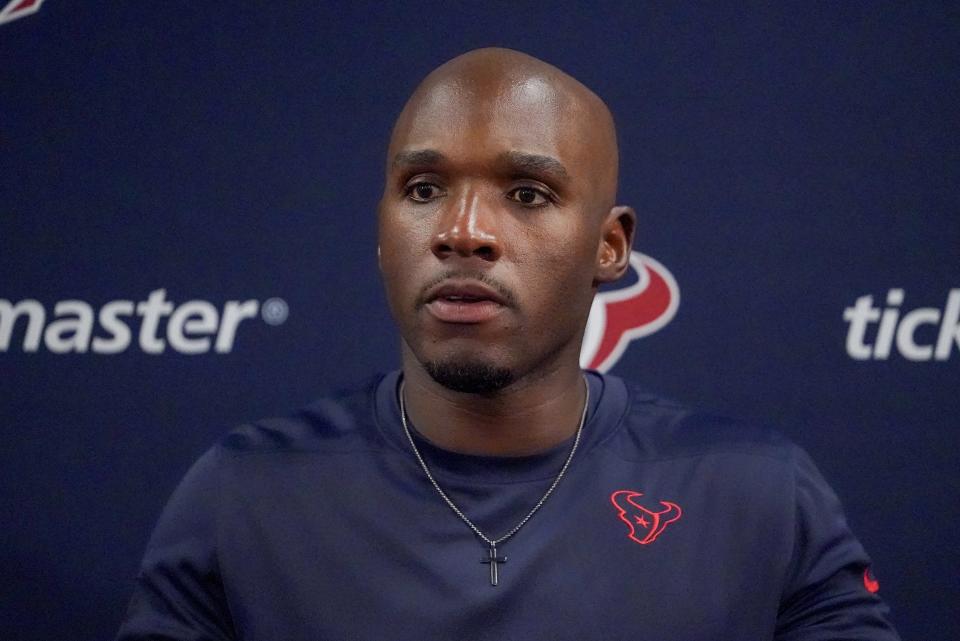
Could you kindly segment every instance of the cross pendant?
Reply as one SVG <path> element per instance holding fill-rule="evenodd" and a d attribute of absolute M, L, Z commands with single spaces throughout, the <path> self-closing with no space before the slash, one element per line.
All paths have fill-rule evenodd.
<path fill-rule="evenodd" d="M 481 563 L 489 564 L 490 568 L 490 582 L 492 586 L 498 586 L 498 564 L 507 562 L 507 556 L 498 556 L 495 545 L 491 545 L 488 551 L 488 557 L 481 559 Z"/>

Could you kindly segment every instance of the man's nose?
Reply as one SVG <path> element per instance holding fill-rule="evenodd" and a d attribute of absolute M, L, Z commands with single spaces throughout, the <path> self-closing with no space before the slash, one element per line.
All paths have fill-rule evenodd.
<path fill-rule="evenodd" d="M 442 212 L 432 244 L 432 252 L 441 260 L 456 255 L 464 257 L 476 257 L 489 261 L 495 261 L 500 258 L 502 251 L 496 223 L 496 212 L 489 202 L 485 205 L 480 195 L 474 191 L 469 191 L 455 201 Z"/>

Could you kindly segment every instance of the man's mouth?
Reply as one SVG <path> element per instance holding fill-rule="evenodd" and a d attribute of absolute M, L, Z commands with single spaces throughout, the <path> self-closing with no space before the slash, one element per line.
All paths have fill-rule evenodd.
<path fill-rule="evenodd" d="M 474 281 L 447 281 L 428 292 L 426 308 L 436 318 L 445 323 L 475 324 L 485 322 L 492 319 L 503 311 L 506 305 L 504 300 L 495 290 Z"/>

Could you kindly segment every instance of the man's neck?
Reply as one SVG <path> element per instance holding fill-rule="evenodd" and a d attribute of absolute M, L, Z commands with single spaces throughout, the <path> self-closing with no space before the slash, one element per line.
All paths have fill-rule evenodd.
<path fill-rule="evenodd" d="M 528 376 L 493 394 L 482 395 L 453 391 L 435 382 L 414 358 L 404 358 L 404 393 L 407 416 L 418 432 L 438 447 L 452 451 L 476 455 L 519 456 L 537 453 L 548 449 L 573 436 L 579 425 L 586 397 L 583 375 L 578 365 L 556 368 L 535 378 Z"/>

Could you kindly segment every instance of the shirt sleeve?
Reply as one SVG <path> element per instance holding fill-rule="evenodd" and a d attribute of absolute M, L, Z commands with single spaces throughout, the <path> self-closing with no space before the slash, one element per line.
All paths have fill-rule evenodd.
<path fill-rule="evenodd" d="M 870 559 L 847 525 L 839 500 L 805 451 L 794 447 L 795 497 L 795 536 L 793 550 L 777 620 L 776 641 L 899 641 L 899 637 L 888 619 L 888 608 L 876 592 L 877 587 L 869 573 Z"/>
<path fill-rule="evenodd" d="M 136 581 L 133 595 L 116 641 L 223 641 L 235 638 L 217 560 L 218 463 L 220 450 L 214 447 L 198 460 L 183 479 L 166 506 L 148 544 Z"/>

